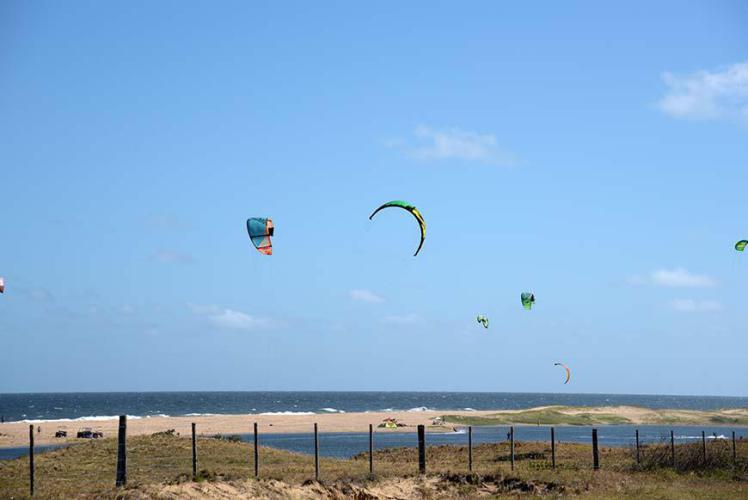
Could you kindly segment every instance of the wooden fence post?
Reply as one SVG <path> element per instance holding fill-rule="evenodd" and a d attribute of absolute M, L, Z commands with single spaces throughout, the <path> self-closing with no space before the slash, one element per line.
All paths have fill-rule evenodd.
<path fill-rule="evenodd" d="M 116 486 L 121 487 L 126 485 L 127 478 L 126 455 L 126 425 L 127 427 L 126 415 L 122 415 L 119 417 L 118 440 L 118 448 L 116 476 Z"/>
<path fill-rule="evenodd" d="M 555 469 L 556 467 L 556 459 L 555 438 L 555 428 L 551 426 L 551 441 L 552 463 L 552 468 Z"/>
<path fill-rule="evenodd" d="M 468 426 L 468 464 L 469 472 L 473 472 L 473 460 L 472 437 L 472 426 Z"/>
<path fill-rule="evenodd" d="M 197 458 L 196 435 L 196 424 L 191 422 L 192 444 L 192 476 L 194 482 L 197 478 Z"/>
<path fill-rule="evenodd" d="M 512 425 L 510 428 L 510 456 L 511 470 L 514 470 L 515 461 L 514 442 L 514 429 Z"/>
<path fill-rule="evenodd" d="M 640 430 L 636 429 L 636 461 L 637 465 L 640 465 L 640 446 L 639 435 L 639 431 Z"/>
<path fill-rule="evenodd" d="M 706 431 L 702 430 L 702 460 L 705 465 L 706 463 L 706 445 L 705 432 Z"/>
<path fill-rule="evenodd" d="M 256 478 L 259 477 L 259 462 L 258 439 L 258 424 L 255 422 L 253 426 L 254 434 L 254 473 Z"/>
<path fill-rule="evenodd" d="M 736 446 L 736 442 L 735 431 L 732 431 L 732 456 L 733 468 L 737 467 L 737 459 Z"/>
<path fill-rule="evenodd" d="M 675 446 L 674 441 L 674 434 L 673 430 L 670 431 L 671 451 L 671 456 L 672 468 L 676 468 Z"/>
<path fill-rule="evenodd" d="M 319 447 L 318 428 L 318 424 L 314 422 L 314 438 L 315 460 L 315 478 L 318 482 L 320 477 L 319 454 Z"/>
<path fill-rule="evenodd" d="M 419 468 L 419 472 L 424 475 L 426 471 L 426 465 L 425 442 L 425 426 L 421 424 L 417 426 L 418 438 L 418 450 Z"/>
<path fill-rule="evenodd" d="M 592 431 L 592 437 L 593 459 L 593 470 L 599 470 L 599 457 L 598 440 L 598 436 L 597 429 L 593 428 Z"/>
<path fill-rule="evenodd" d="M 34 453 L 34 425 L 30 423 L 29 428 L 29 463 L 30 481 L 29 485 L 30 489 L 30 496 L 34 496 L 35 480 Z"/>
<path fill-rule="evenodd" d="M 369 423 L 369 474 L 373 476 L 373 447 L 374 449 L 373 442 L 373 425 Z"/>

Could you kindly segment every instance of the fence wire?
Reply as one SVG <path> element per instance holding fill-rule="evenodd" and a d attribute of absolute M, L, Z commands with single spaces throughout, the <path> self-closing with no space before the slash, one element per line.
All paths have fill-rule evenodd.
<path fill-rule="evenodd" d="M 192 436 L 171 431 L 128 437 L 126 443 L 127 485 L 168 484 L 206 480 L 211 481 L 248 479 L 255 476 L 254 434 L 245 432 L 229 435 L 203 435 L 196 428 L 194 456 Z M 677 443 L 664 433 L 659 439 L 640 439 L 637 451 L 634 435 L 626 445 L 609 446 L 603 432 L 599 444 L 600 469 L 630 472 L 669 468 L 684 472 L 724 469 L 739 477 L 748 478 L 748 440 L 694 438 L 684 444 L 682 436 Z M 471 465 L 468 433 L 450 437 L 447 444 L 436 434 L 425 434 L 426 472 L 432 474 L 461 475 L 496 475 L 522 471 L 537 472 L 548 478 L 553 475 L 553 448 L 548 427 L 547 440 L 515 441 L 513 453 L 510 439 L 490 442 L 473 440 Z M 34 480 L 35 494 L 41 497 L 63 497 L 84 494 L 98 495 L 114 491 L 118 457 L 116 437 L 94 439 L 35 455 Z M 319 433 L 319 471 L 321 480 L 365 479 L 370 477 L 369 435 L 364 429 L 361 434 Z M 294 452 L 265 446 L 264 440 L 278 443 L 278 438 L 259 434 L 258 469 L 259 477 L 295 482 L 313 479 L 316 471 L 314 435 L 290 435 L 284 445 Z M 373 472 L 374 477 L 400 477 L 417 475 L 419 471 L 418 441 L 415 436 L 399 439 L 408 441 L 406 446 L 389 447 L 391 434 L 381 430 L 374 433 Z M 12 460 L 0 461 L 0 489 L 4 496 L 21 498 L 29 496 L 31 479 L 29 455 Z M 578 471 L 585 474 L 592 473 L 592 445 L 558 440 L 554 443 L 556 471 Z M 362 450 L 351 457 L 345 450 Z"/>

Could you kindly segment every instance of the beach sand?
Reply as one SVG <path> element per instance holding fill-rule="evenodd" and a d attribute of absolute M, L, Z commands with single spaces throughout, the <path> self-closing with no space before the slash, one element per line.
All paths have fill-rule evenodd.
<path fill-rule="evenodd" d="M 198 435 L 231 434 L 249 434 L 253 432 L 253 423 L 257 422 L 259 434 L 280 433 L 312 433 L 314 423 L 318 424 L 319 432 L 368 432 L 369 423 L 376 427 L 386 418 L 393 418 L 406 426 L 395 429 L 376 428 L 377 432 L 414 432 L 417 425 L 426 425 L 427 432 L 452 432 L 453 426 L 483 417 L 491 421 L 482 422 L 499 425 L 532 425 L 537 421 L 543 425 L 565 425 L 577 423 L 580 415 L 585 417 L 584 425 L 604 425 L 612 423 L 635 425 L 748 425 L 748 408 L 716 410 L 712 411 L 653 409 L 625 406 L 585 407 L 548 406 L 521 410 L 383 412 L 314 414 L 308 415 L 270 414 L 224 415 L 136 418 L 128 419 L 127 432 L 128 436 L 147 435 L 172 429 L 181 435 L 189 435 L 194 421 Z M 35 444 L 40 445 L 82 441 L 74 438 L 79 428 L 86 427 L 103 432 L 105 438 L 117 436 L 118 420 L 63 421 L 48 421 L 33 423 L 35 427 Z M 28 442 L 29 422 L 0 423 L 0 448 L 26 446 Z M 440 426 L 432 425 L 432 419 L 446 414 L 467 419 L 462 422 L 457 421 Z M 68 438 L 55 438 L 54 434 L 59 429 L 67 430 Z M 41 427 L 41 433 L 36 432 L 37 427 Z M 551 417 L 552 421 L 540 421 Z"/>
<path fill-rule="evenodd" d="M 173 429 L 182 435 L 190 435 L 192 422 L 196 423 L 197 433 L 203 435 L 226 434 L 245 434 L 253 432 L 253 423 L 257 421 L 259 433 L 312 433 L 314 423 L 318 424 L 319 432 L 368 432 L 369 423 L 376 426 L 386 418 L 396 418 L 398 422 L 407 426 L 394 429 L 376 429 L 383 432 L 414 432 L 417 425 L 426 424 L 429 432 L 452 432 L 452 426 L 431 426 L 432 419 L 445 413 L 442 411 L 423 411 L 419 412 L 386 412 L 297 415 L 220 415 L 173 417 L 129 418 L 127 424 L 127 436 L 150 434 Z M 35 444 L 41 445 L 80 441 L 75 436 L 79 428 L 86 427 L 103 432 L 105 438 L 118 436 L 118 420 L 56 421 L 52 420 L 33 424 L 35 428 Z M 29 422 L 13 422 L 0 424 L 0 447 L 15 447 L 28 445 Z M 449 413 L 474 416 L 489 414 L 494 411 L 457 411 Z M 54 434 L 59 429 L 67 430 L 68 438 L 55 438 Z M 36 432 L 37 426 L 41 426 L 41 433 Z"/>

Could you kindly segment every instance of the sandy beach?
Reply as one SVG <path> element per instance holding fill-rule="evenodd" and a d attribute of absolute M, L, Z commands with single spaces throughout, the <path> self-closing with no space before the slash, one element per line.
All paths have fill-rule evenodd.
<path fill-rule="evenodd" d="M 211 415 L 172 417 L 128 418 L 128 436 L 147 435 L 172 429 L 183 436 L 189 434 L 193 421 L 200 435 L 252 433 L 253 423 L 257 422 L 260 433 L 311 433 L 316 422 L 320 432 L 367 432 L 369 424 L 376 426 L 387 418 L 393 418 L 405 426 L 394 429 L 377 428 L 377 432 L 414 432 L 417 425 L 426 425 L 427 432 L 450 432 L 455 425 L 465 424 L 478 425 L 534 425 L 580 425 L 579 417 L 586 419 L 581 425 L 631 424 L 642 425 L 748 425 L 748 409 L 743 408 L 708 411 L 686 410 L 656 410 L 631 406 L 579 407 L 547 406 L 521 410 L 441 411 L 364 412 L 360 413 L 280 414 Z M 79 428 L 87 427 L 103 432 L 105 438 L 116 437 L 118 424 L 116 419 L 103 420 L 52 420 L 33 423 L 35 430 L 41 427 L 41 432 L 35 432 L 35 443 L 41 445 L 80 441 L 74 437 Z M 28 445 L 29 422 L 23 421 L 0 424 L 0 447 L 15 447 Z M 445 425 L 432 425 L 434 417 L 448 416 Z M 54 438 L 57 429 L 67 430 L 68 438 Z"/>
<path fill-rule="evenodd" d="M 430 432 L 446 432 L 452 430 L 452 426 L 440 427 L 431 426 L 432 419 L 445 413 L 441 411 L 424 411 L 420 412 L 387 412 L 296 415 L 222 415 L 167 417 L 133 418 L 128 419 L 127 432 L 129 436 L 148 434 L 172 429 L 185 436 L 191 432 L 191 423 L 195 422 L 198 434 L 206 435 L 221 434 L 241 434 L 252 433 L 253 423 L 257 421 L 259 433 L 301 433 L 312 432 L 314 423 L 318 424 L 319 432 L 368 432 L 369 424 L 377 425 L 387 418 L 395 418 L 400 423 L 406 426 L 395 429 L 377 429 L 383 432 L 413 432 L 416 426 L 422 424 L 427 425 Z M 58 444 L 77 440 L 75 435 L 79 428 L 88 427 L 103 432 L 104 437 L 117 437 L 118 420 L 107 420 L 65 421 L 47 421 L 34 424 L 35 428 L 41 426 L 41 433 L 35 433 L 35 444 Z M 16 447 L 28 444 L 29 422 L 13 422 L 0 424 L 0 447 Z M 495 411 L 460 411 L 449 413 L 467 416 L 481 416 L 491 414 Z M 67 430 L 68 438 L 54 438 L 55 432 L 59 429 Z"/>

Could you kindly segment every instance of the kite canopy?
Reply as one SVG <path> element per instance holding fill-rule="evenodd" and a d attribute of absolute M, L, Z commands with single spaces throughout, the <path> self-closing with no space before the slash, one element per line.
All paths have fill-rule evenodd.
<path fill-rule="evenodd" d="M 419 252 L 424 242 L 425 238 L 426 224 L 421 214 L 415 206 L 407 202 L 398 200 L 394 200 L 386 203 L 377 208 L 369 217 L 370 221 L 381 209 L 392 207 L 397 207 L 408 211 L 415 217 L 420 227 L 421 237 L 419 245 L 414 255 L 415 257 Z"/>
<path fill-rule="evenodd" d="M 570 371 L 568 367 L 565 364 L 561 363 L 554 363 L 554 366 L 560 366 L 564 368 L 566 372 L 566 379 L 564 383 L 564 384 L 568 384 L 568 383 L 570 379 Z"/>
<path fill-rule="evenodd" d="M 531 310 L 533 303 L 534 305 L 535 299 L 534 294 L 529 292 L 525 292 L 521 294 L 521 302 L 523 306 L 526 310 Z"/>
<path fill-rule="evenodd" d="M 735 245 L 735 250 L 738 251 L 743 252 L 748 244 L 748 240 L 739 240 Z"/>
<path fill-rule="evenodd" d="M 251 218 L 247 220 L 247 230 L 253 244 L 259 252 L 265 255 L 272 255 L 272 243 L 270 237 L 274 235 L 274 226 L 271 218 Z"/>
<path fill-rule="evenodd" d="M 0 277 L 0 293 L 4 293 L 5 286 L 4 283 L 4 278 Z"/>
<path fill-rule="evenodd" d="M 489 326 L 489 322 L 488 318 L 484 315 L 477 315 L 477 322 L 487 329 Z"/>

